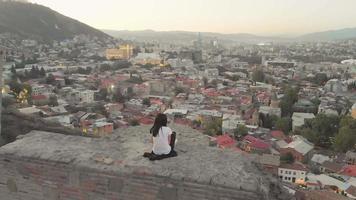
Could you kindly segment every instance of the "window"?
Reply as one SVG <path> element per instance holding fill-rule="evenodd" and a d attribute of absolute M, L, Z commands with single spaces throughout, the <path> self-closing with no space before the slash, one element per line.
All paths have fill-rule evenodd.
<path fill-rule="evenodd" d="M 281 175 L 283 172 L 283 170 L 280 170 Z"/>
<path fill-rule="evenodd" d="M 296 172 L 293 172 L 293 175 L 296 175 Z"/>

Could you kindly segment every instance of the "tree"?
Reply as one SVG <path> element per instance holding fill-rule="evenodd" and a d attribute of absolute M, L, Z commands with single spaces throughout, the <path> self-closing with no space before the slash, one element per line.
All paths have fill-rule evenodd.
<path fill-rule="evenodd" d="M 270 129 L 274 127 L 277 120 L 278 120 L 278 116 L 274 115 L 270 115 L 260 114 L 260 118 L 262 122 L 262 126 L 265 128 L 269 128 Z"/>
<path fill-rule="evenodd" d="M 356 120 L 354 119 L 350 116 L 344 116 L 340 121 L 340 127 L 338 134 L 335 136 L 333 146 L 336 151 L 346 152 L 347 150 L 354 149 L 356 144 Z"/>
<path fill-rule="evenodd" d="M 336 135 L 333 146 L 336 151 L 345 152 L 348 150 L 355 148 L 356 140 L 356 129 L 351 129 L 350 127 L 346 126 L 347 127 L 343 127 L 338 131 L 340 132 Z"/>
<path fill-rule="evenodd" d="M 46 79 L 46 83 L 48 84 L 55 85 L 55 76 L 54 78 L 53 74 L 49 74 L 47 78 Z"/>
<path fill-rule="evenodd" d="M 207 77 L 203 77 L 202 81 L 203 80 L 204 87 L 207 87 L 208 83 L 208 78 Z"/>
<path fill-rule="evenodd" d="M 290 164 L 294 163 L 294 159 L 295 160 L 293 156 L 293 153 L 292 155 L 289 151 L 287 154 L 281 156 L 280 158 L 281 162 L 288 163 L 286 164 Z"/>
<path fill-rule="evenodd" d="M 45 77 L 46 75 L 46 73 L 43 67 L 41 67 L 40 71 L 40 75 L 41 77 Z"/>
<path fill-rule="evenodd" d="M 185 91 L 183 87 L 177 87 L 179 86 L 175 87 L 174 91 L 175 95 L 177 95 L 181 93 L 184 93 Z"/>
<path fill-rule="evenodd" d="M 51 106 L 58 106 L 59 104 L 58 103 L 57 96 L 56 95 L 52 95 L 49 97 L 49 101 L 48 105 Z"/>
<path fill-rule="evenodd" d="M 117 87 L 114 93 L 113 98 L 112 100 L 116 102 L 123 103 L 125 102 L 125 97 L 122 95 L 121 90 L 119 87 Z"/>
<path fill-rule="evenodd" d="M 234 134 L 235 138 L 241 138 L 247 135 L 248 133 L 248 129 L 245 125 L 239 124 L 235 130 L 234 129 Z"/>
<path fill-rule="evenodd" d="M 222 133 L 222 120 L 220 119 L 215 119 L 211 121 L 205 123 L 205 128 L 204 133 L 210 136 L 219 135 L 223 134 Z"/>
<path fill-rule="evenodd" d="M 292 123 L 291 122 L 291 118 L 289 117 L 285 117 L 281 118 L 278 118 L 275 123 L 275 127 L 277 130 L 281 130 L 282 131 L 286 134 L 287 134 L 291 131 L 292 127 L 291 128 Z"/>
<path fill-rule="evenodd" d="M 127 90 L 127 98 L 130 99 L 135 95 L 132 87 L 128 87 Z"/>
<path fill-rule="evenodd" d="M 132 119 L 129 121 L 129 125 L 132 126 L 139 126 L 140 124 L 138 120 L 136 119 Z"/>
<path fill-rule="evenodd" d="M 16 74 L 16 70 L 14 66 L 11 67 L 11 72 L 12 74 Z"/>
<path fill-rule="evenodd" d="M 265 80 L 265 75 L 262 69 L 260 69 L 256 68 L 253 72 L 252 76 L 252 80 L 253 80 L 257 82 L 264 82 Z"/>
<path fill-rule="evenodd" d="M 286 116 L 290 117 L 292 115 L 293 111 L 293 107 L 294 103 L 298 101 L 298 90 L 297 88 L 293 88 L 289 87 L 284 90 L 284 95 L 280 103 L 280 105 L 282 112 L 282 116 Z"/>
<path fill-rule="evenodd" d="M 331 139 L 335 136 L 338 131 L 339 127 L 340 120 L 338 116 L 334 115 L 331 115 L 319 114 L 313 119 L 306 120 L 306 121 L 301 131 L 301 134 L 307 138 L 309 140 L 318 146 L 324 147 L 326 148 L 330 147 L 332 143 Z"/>
<path fill-rule="evenodd" d="M 150 99 L 148 98 L 144 98 L 142 102 L 143 105 L 150 106 L 151 104 Z"/>

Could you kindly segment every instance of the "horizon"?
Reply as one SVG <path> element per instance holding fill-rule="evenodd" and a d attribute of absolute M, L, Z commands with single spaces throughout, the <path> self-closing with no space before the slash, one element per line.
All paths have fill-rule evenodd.
<path fill-rule="evenodd" d="M 176 0 L 172 0 L 168 2 L 163 0 L 150 0 L 146 1 L 134 0 L 129 2 L 123 1 L 104 0 L 100 2 L 79 0 L 75 1 L 63 0 L 31 0 L 30 2 L 46 6 L 62 14 L 80 21 L 100 30 L 131 31 L 140 31 L 151 30 L 160 32 L 165 31 L 207 32 L 225 34 L 237 34 L 242 33 L 265 36 L 293 37 L 310 33 L 351 28 L 356 27 L 353 21 L 356 21 L 356 14 L 353 10 L 356 5 L 356 1 L 350 0 L 343 0 L 342 3 L 329 0 L 316 0 L 312 2 L 305 0 L 300 1 L 294 0 L 285 1 L 281 0 L 273 0 L 265 1 L 257 0 L 247 1 L 237 0 L 239 1 L 225 0 L 221 1 L 213 0 L 206 1 L 198 0 L 190 1 L 186 0 L 180 1 Z M 292 9 L 300 11 L 298 12 L 290 13 Z M 86 9 L 77 9 L 84 5 Z M 315 11 L 320 13 L 314 16 Z M 196 12 L 200 9 L 201 12 Z"/>

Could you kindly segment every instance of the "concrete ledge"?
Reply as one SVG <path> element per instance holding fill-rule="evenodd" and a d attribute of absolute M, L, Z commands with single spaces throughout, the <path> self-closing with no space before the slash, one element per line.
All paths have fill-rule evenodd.
<path fill-rule="evenodd" d="M 7 195 L 5 199 L 13 199 L 27 197 L 23 199 L 175 199 L 284 199 L 285 195 L 273 178 L 263 175 L 251 162 L 247 157 L 235 152 L 218 149 L 214 147 L 208 147 L 209 139 L 205 136 L 188 127 L 178 126 L 171 127 L 178 133 L 178 140 L 177 147 L 178 157 L 152 162 L 142 157 L 142 152 L 150 150 L 148 126 L 140 126 L 121 130 L 109 137 L 100 139 L 71 136 L 39 131 L 33 131 L 14 142 L 0 148 L 0 167 L 4 170 L 0 171 L 0 192 Z"/>

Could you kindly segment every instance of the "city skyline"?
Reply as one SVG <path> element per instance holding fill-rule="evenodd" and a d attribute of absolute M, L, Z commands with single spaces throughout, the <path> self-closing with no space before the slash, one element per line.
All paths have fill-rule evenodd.
<path fill-rule="evenodd" d="M 237 0 L 224 0 L 220 1 L 214 0 L 205 1 L 201 0 L 172 0 L 168 1 L 160 0 L 152 0 L 142 1 L 138 0 L 128 1 L 120 1 L 107 0 L 99 1 L 89 1 L 79 0 L 75 1 L 63 0 L 31 0 L 31 2 L 40 4 L 46 6 L 63 14 L 88 24 L 99 29 L 122 30 L 145 30 L 149 29 L 159 31 L 182 31 L 205 32 L 230 33 L 248 33 L 262 35 L 280 35 L 293 36 L 307 33 L 339 29 L 356 27 L 356 14 L 353 10 L 356 5 L 356 1 L 349 0 L 337 1 L 327 0 L 303 1 L 290 0 L 286 1 L 280 0 L 270 0 L 266 1 L 256 0 L 247 1 Z"/>

